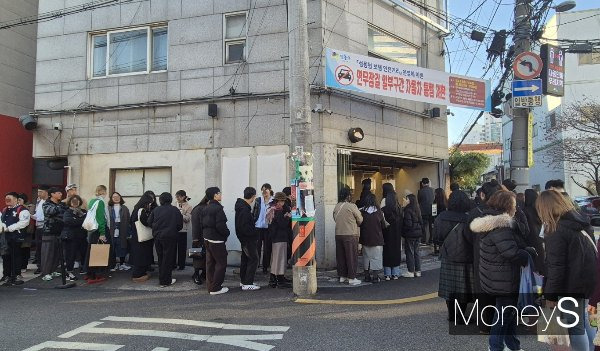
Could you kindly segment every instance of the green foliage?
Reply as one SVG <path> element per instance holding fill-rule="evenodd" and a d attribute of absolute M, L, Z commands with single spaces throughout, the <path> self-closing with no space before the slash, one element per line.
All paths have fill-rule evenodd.
<path fill-rule="evenodd" d="M 476 186 L 480 183 L 480 179 L 482 175 L 489 166 L 491 161 L 487 155 L 482 153 L 465 153 L 458 151 L 452 154 L 449 160 L 450 168 L 451 181 L 459 184 L 463 188 L 471 191 L 475 190 Z"/>

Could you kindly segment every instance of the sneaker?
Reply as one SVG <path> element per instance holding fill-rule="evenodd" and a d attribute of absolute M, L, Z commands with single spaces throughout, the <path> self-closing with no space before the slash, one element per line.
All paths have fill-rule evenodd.
<path fill-rule="evenodd" d="M 0 278 L 0 282 L 2 282 L 7 281 L 9 277 L 7 276 L 2 276 L 2 278 Z"/>
<path fill-rule="evenodd" d="M 53 278 L 52 274 L 47 274 L 49 275 L 46 275 L 43 277 L 42 278 L 43 281 L 51 281 Z"/>
<path fill-rule="evenodd" d="M 421 272 L 419 271 L 418 270 L 415 274 L 416 277 L 421 277 Z"/>
<path fill-rule="evenodd" d="M 52 275 L 52 277 L 60 277 L 61 275 L 61 273 L 59 272 L 53 272 Z"/>
<path fill-rule="evenodd" d="M 87 284 L 95 284 L 100 283 L 105 281 L 107 279 L 104 277 L 98 277 L 94 279 L 89 279 L 87 280 Z"/>
<path fill-rule="evenodd" d="M 120 264 L 117 263 L 115 266 L 116 267 L 111 268 L 110 271 L 110 272 L 114 272 L 118 270 L 120 270 Z"/>
<path fill-rule="evenodd" d="M 171 281 L 172 282 L 168 285 L 162 285 L 159 287 L 164 288 L 170 286 L 174 284 L 175 284 L 176 280 L 176 279 L 173 278 Z"/>
<path fill-rule="evenodd" d="M 71 281 L 75 281 L 79 279 L 71 272 L 68 272 L 66 275 L 67 280 Z"/>
<path fill-rule="evenodd" d="M 349 278 L 344 277 L 340 277 L 339 279 L 339 283 L 344 283 L 349 280 L 347 279 Z"/>
<path fill-rule="evenodd" d="M 125 271 L 127 271 L 131 269 L 132 267 L 126 264 L 122 264 L 121 263 L 120 270 Z"/>
<path fill-rule="evenodd" d="M 12 280 L 10 279 L 3 284 L 1 285 L 4 286 L 12 286 L 21 285 L 25 283 L 21 280 L 17 279 Z"/>
<path fill-rule="evenodd" d="M 253 284 L 251 285 L 243 285 L 242 288 L 243 291 L 248 291 L 259 290 L 260 288 L 261 287 Z"/>
<path fill-rule="evenodd" d="M 389 276 L 384 276 L 384 278 L 386 281 L 390 281 L 391 279 L 391 277 Z"/>
<path fill-rule="evenodd" d="M 363 282 L 362 281 L 355 278 L 356 279 L 350 279 L 348 282 L 349 285 L 354 286 L 359 285 Z"/>
<path fill-rule="evenodd" d="M 398 280 L 399 278 L 399 276 L 397 275 L 393 275 L 392 278 L 392 280 Z"/>
<path fill-rule="evenodd" d="M 217 295 L 226 293 L 230 290 L 226 287 L 223 287 L 222 289 L 218 291 L 210 292 L 210 295 Z"/>
<path fill-rule="evenodd" d="M 409 271 L 403 273 L 400 275 L 404 278 L 414 278 L 415 276 L 415 274 L 411 272 L 407 272 Z"/>

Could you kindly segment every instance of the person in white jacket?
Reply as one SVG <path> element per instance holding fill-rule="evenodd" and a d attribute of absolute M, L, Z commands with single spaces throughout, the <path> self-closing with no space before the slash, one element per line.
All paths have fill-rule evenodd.
<path fill-rule="evenodd" d="M 23 206 L 18 204 L 18 194 L 14 192 L 10 192 L 5 195 L 5 201 L 6 207 L 2 210 L 0 231 L 5 238 L 6 245 L 6 249 L 2 256 L 3 262 L 3 276 L 0 281 L 5 281 L 4 285 L 7 286 L 24 284 L 22 280 L 18 279 L 21 269 L 20 247 L 26 233 L 26 229 L 29 225 L 30 221 L 30 212 Z"/>

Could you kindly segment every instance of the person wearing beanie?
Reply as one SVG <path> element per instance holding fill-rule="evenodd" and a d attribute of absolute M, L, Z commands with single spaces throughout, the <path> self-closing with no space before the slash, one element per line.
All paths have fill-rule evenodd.
<path fill-rule="evenodd" d="M 269 224 L 269 234 L 271 238 L 272 246 L 270 268 L 270 280 L 269 284 L 271 287 L 286 288 L 291 287 L 291 282 L 285 278 L 285 272 L 287 265 L 287 256 L 288 244 L 292 242 L 293 233 L 291 225 L 291 208 L 286 204 L 287 196 L 282 192 L 277 192 L 274 196 L 271 204 L 268 209 L 266 217 Z"/>
<path fill-rule="evenodd" d="M 226 242 L 230 233 L 226 223 L 227 219 L 226 215 L 221 204 L 221 192 L 219 188 L 215 187 L 210 187 L 205 191 L 208 203 L 202 213 L 202 228 L 206 251 L 206 274 L 207 288 L 210 295 L 217 295 L 225 293 L 229 291 L 227 287 L 222 286 L 225 276 L 225 272 L 227 264 L 227 257 Z"/>
<path fill-rule="evenodd" d="M 175 197 L 177 203 L 177 207 L 182 215 L 183 221 L 183 226 L 178 234 L 177 241 L 177 252 L 176 256 L 177 258 L 177 262 L 176 266 L 179 271 L 183 271 L 185 267 L 187 251 L 187 245 L 188 232 L 191 221 L 193 207 L 189 203 L 190 198 L 189 198 L 184 190 L 180 190 L 176 192 Z"/>

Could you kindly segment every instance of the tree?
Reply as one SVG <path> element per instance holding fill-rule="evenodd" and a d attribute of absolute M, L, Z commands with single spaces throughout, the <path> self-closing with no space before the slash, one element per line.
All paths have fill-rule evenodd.
<path fill-rule="evenodd" d="M 545 138 L 549 145 L 544 154 L 544 160 L 555 167 L 564 169 L 585 178 L 586 182 L 582 183 L 571 176 L 575 184 L 585 190 L 591 195 L 599 194 L 600 188 L 600 102 L 584 99 L 564 107 L 560 115 L 555 115 L 555 123 L 549 130 Z"/>
<path fill-rule="evenodd" d="M 476 187 L 480 182 L 481 176 L 489 166 L 491 161 L 489 157 L 486 154 L 473 152 L 464 153 L 457 150 L 452 150 L 449 162 L 451 182 L 456 182 L 463 188 L 472 191 L 474 191 Z"/>

